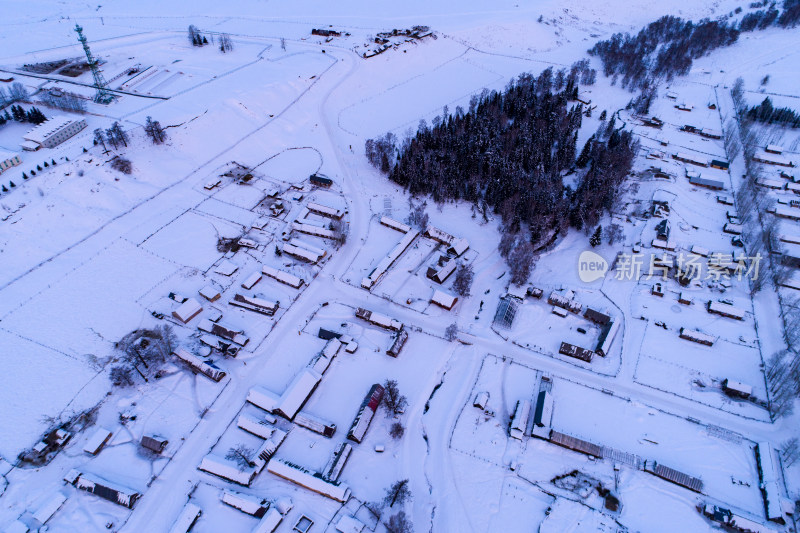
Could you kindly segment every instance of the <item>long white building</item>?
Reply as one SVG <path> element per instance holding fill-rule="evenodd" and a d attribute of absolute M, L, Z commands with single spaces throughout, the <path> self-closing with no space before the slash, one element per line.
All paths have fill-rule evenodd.
<path fill-rule="evenodd" d="M 53 148 L 75 135 L 87 127 L 87 122 L 83 119 L 75 119 L 68 116 L 57 116 L 49 119 L 30 130 L 23 138 L 27 142 L 22 145 L 25 150 L 36 150 L 42 147 L 49 148 Z"/>

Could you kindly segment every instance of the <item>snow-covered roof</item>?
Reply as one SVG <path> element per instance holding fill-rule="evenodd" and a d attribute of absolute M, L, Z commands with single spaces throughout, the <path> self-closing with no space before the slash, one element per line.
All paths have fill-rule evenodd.
<path fill-rule="evenodd" d="M 19 520 L 15 520 L 15 521 L 8 525 L 4 531 L 4 533 L 29 533 L 30 530 L 29 527 Z"/>
<path fill-rule="evenodd" d="M 410 231 L 411 227 L 405 224 L 386 216 L 382 216 L 380 220 L 381 224 L 401 232 L 406 233 Z"/>
<path fill-rule="evenodd" d="M 50 519 L 66 500 L 67 496 L 60 491 L 57 491 L 47 499 L 32 515 L 35 520 L 42 524 L 44 524 Z"/>
<path fill-rule="evenodd" d="M 26 140 L 20 143 L 20 147 L 27 151 L 33 151 L 37 150 L 40 146 L 38 143 L 31 141 Z"/>
<path fill-rule="evenodd" d="M 36 126 L 23 136 L 25 140 L 36 143 L 41 145 L 48 138 L 60 130 L 74 122 L 82 121 L 84 119 L 74 119 L 68 116 L 62 115 L 58 116 L 55 116 Z"/>
<path fill-rule="evenodd" d="M 276 509 L 270 509 L 260 521 L 252 533 L 273 533 L 284 517 Z"/>
<path fill-rule="evenodd" d="M 247 401 L 260 408 L 268 412 L 273 412 L 281 399 L 272 392 L 260 386 L 257 386 L 250 389 L 247 396 Z"/>
<path fill-rule="evenodd" d="M 263 509 L 269 508 L 270 503 L 265 499 L 233 491 L 229 491 L 225 490 L 220 501 L 242 511 L 248 514 L 255 515 Z"/>
<path fill-rule="evenodd" d="M 0 148 L 0 162 L 6 161 L 14 158 L 20 156 L 20 154 L 6 150 Z"/>
<path fill-rule="evenodd" d="M 460 257 L 469 248 L 469 244 L 466 238 L 459 238 L 452 243 L 449 249 L 451 252 Z"/>
<path fill-rule="evenodd" d="M 766 146 L 765 150 L 768 152 L 772 152 L 777 154 L 781 154 L 784 150 L 783 146 L 772 144 Z"/>
<path fill-rule="evenodd" d="M 439 290 L 436 290 L 435 289 L 430 301 L 449 310 L 453 307 L 456 302 L 458 298 L 447 293 Z"/>
<path fill-rule="evenodd" d="M 274 420 L 275 422 L 274 416 L 271 421 L 268 417 L 259 417 L 244 413 L 237 418 L 237 426 L 245 431 L 264 439 L 269 439 L 275 431 Z"/>
<path fill-rule="evenodd" d="M 244 280 L 241 284 L 242 287 L 248 290 L 252 289 L 262 278 L 262 274 L 259 272 L 254 272 Z"/>
<path fill-rule="evenodd" d="M 725 379 L 725 388 L 744 394 L 750 395 L 754 392 L 752 386 L 730 379 Z"/>
<path fill-rule="evenodd" d="M 172 312 L 173 316 L 182 322 L 187 323 L 198 314 L 202 311 L 202 307 L 196 299 L 189 298 L 175 310 Z"/>
<path fill-rule="evenodd" d="M 229 276 L 238 270 L 238 266 L 228 260 L 224 260 L 215 268 L 215 272 L 221 274 L 225 276 Z"/>
<path fill-rule="evenodd" d="M 783 155 L 781 154 L 767 152 L 766 150 L 761 150 L 756 152 L 753 156 L 753 160 L 770 164 L 785 166 L 794 166 L 793 162 Z"/>
<path fill-rule="evenodd" d="M 739 308 L 732 305 L 721 302 L 710 301 L 708 304 L 708 308 L 709 312 L 730 316 L 736 318 L 741 319 L 745 316 L 745 311 Z"/>
<path fill-rule="evenodd" d="M 301 278 L 280 270 L 279 270 L 267 265 L 262 265 L 262 273 L 267 276 L 275 279 L 285 284 L 298 289 L 304 282 Z"/>
<path fill-rule="evenodd" d="M 306 260 L 313 263 L 317 262 L 320 259 L 321 255 L 313 252 L 305 248 L 300 247 L 294 244 L 287 243 L 283 245 L 283 252 Z"/>
<path fill-rule="evenodd" d="M 330 482 L 325 480 L 319 475 L 282 459 L 272 459 L 266 468 L 269 472 L 307 488 L 308 489 L 343 503 L 348 500 L 351 492 L 347 484 Z"/>
<path fill-rule="evenodd" d="M 84 451 L 93 455 L 97 454 L 100 450 L 110 438 L 113 432 L 101 427 L 96 429 L 94 433 L 88 439 L 83 449 Z"/>
<path fill-rule="evenodd" d="M 317 372 L 309 368 L 305 368 L 297 374 L 280 399 L 280 403 L 276 406 L 276 410 L 280 412 L 289 419 L 293 418 L 321 380 L 321 375 Z"/>
<path fill-rule="evenodd" d="M 181 512 L 170 530 L 170 533 L 187 533 L 192 526 L 202 514 L 202 510 L 196 505 L 192 503 L 187 503 Z"/>
<path fill-rule="evenodd" d="M 296 231 L 310 235 L 315 236 L 326 238 L 333 238 L 336 236 L 335 232 L 326 228 L 321 227 L 306 223 L 294 222 L 291 227 Z"/>
<path fill-rule="evenodd" d="M 242 470 L 234 463 L 228 461 L 220 457 L 212 455 L 207 455 L 202 459 L 201 463 L 198 467 L 198 469 L 218 476 L 242 485 L 249 486 L 256 474 L 255 470 L 251 468 Z"/>
<path fill-rule="evenodd" d="M 205 298 L 210 301 L 214 301 L 220 297 L 220 292 L 215 288 L 211 286 L 206 286 L 199 290 L 199 294 Z"/>
<path fill-rule="evenodd" d="M 309 202 L 306 207 L 311 211 L 320 214 L 324 216 L 335 218 L 340 218 L 343 216 L 343 212 L 341 210 L 313 202 Z"/>

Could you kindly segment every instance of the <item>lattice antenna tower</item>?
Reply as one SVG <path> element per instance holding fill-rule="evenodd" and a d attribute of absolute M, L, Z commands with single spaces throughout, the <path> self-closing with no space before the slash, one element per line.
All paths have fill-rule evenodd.
<path fill-rule="evenodd" d="M 99 62 L 92 55 L 87 39 L 83 33 L 83 29 L 80 25 L 76 24 L 74 31 L 78 34 L 78 41 L 82 44 L 87 60 L 88 65 L 92 73 L 97 92 L 94 99 L 96 103 L 107 104 L 113 100 L 113 94 L 106 90 L 106 82 L 99 68 Z"/>

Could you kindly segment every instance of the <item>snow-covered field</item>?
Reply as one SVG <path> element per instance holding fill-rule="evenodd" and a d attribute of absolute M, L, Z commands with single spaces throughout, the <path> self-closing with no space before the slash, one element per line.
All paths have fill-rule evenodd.
<path fill-rule="evenodd" d="M 501 90 L 517 74 L 570 66 L 595 42 L 619 31 L 633 32 L 665 13 L 697 20 L 731 13 L 739 2 L 509 2 L 312 3 L 120 2 L 91 6 L 9 0 L 0 27 L 0 89 L 19 81 L 47 116 L 62 114 L 37 102 L 39 94 L 61 90 L 92 98 L 92 76 L 25 72 L 23 65 L 83 57 L 73 27 L 79 22 L 117 99 L 107 106 L 87 100 L 86 129 L 54 148 L 23 152 L 19 145 L 30 126 L 13 121 L 0 127 L 0 150 L 19 154 L 23 164 L 0 173 L 0 286 L 0 349 L 8 369 L 0 397 L 0 527 L 47 531 L 168 531 L 188 501 L 203 510 L 192 531 L 253 531 L 259 520 L 220 501 L 231 490 L 281 508 L 280 532 L 288 532 L 305 517 L 313 521 L 310 532 L 335 531 L 342 518 L 355 517 L 369 531 L 386 531 L 389 518 L 402 509 L 418 531 L 712 531 L 714 526 L 696 510 L 705 502 L 766 523 L 754 445 L 767 440 L 777 449 L 797 432 L 797 417 L 770 418 L 764 362 L 785 345 L 775 289 L 751 295 L 749 280 L 700 278 L 685 286 L 649 272 L 657 224 L 669 219 L 675 259 L 688 257 L 693 247 L 728 253 L 735 249 L 723 229 L 733 208 L 717 201 L 741 187 L 741 156 L 726 170 L 702 167 L 702 176 L 723 181 L 723 192 L 693 186 L 674 153 L 727 160 L 724 142 L 681 130 L 686 126 L 722 130 L 732 117 L 730 87 L 742 76 L 750 105 L 770 97 L 777 106 L 797 107 L 800 69 L 796 31 L 775 29 L 744 34 L 738 43 L 697 60 L 689 74 L 661 86 L 650 112 L 665 124 L 653 129 L 624 108 L 633 95 L 602 75 L 586 92 L 594 110 L 579 132 L 579 148 L 600 125 L 603 110 L 639 137 L 641 148 L 622 199 L 602 224 L 621 224 L 622 239 L 593 249 L 611 264 L 619 252 L 643 258 L 642 271 L 628 278 L 580 281 L 577 256 L 590 248 L 587 235 L 573 230 L 541 254 L 527 285 L 543 290 L 543 298 L 523 297 L 509 329 L 494 324 L 495 309 L 510 289 L 506 264 L 498 251 L 500 217 L 465 204 L 426 204 L 431 225 L 470 243 L 457 262 L 474 268 L 472 291 L 449 311 L 430 303 L 435 289 L 455 294 L 453 275 L 440 284 L 425 275 L 448 247 L 420 234 L 369 292 L 360 284 L 405 235 L 380 223 L 383 216 L 406 222 L 410 198 L 365 161 L 364 140 L 389 132 L 401 137 L 486 90 Z M 336 425 L 331 439 L 278 416 L 275 427 L 290 431 L 272 458 L 324 474 L 340 444 L 353 446 L 339 480 L 352 491 L 344 504 L 263 470 L 245 487 L 197 469 L 207 455 L 224 457 L 234 447 L 257 450 L 265 441 L 237 427 L 239 415 L 265 416 L 246 396 L 254 386 L 282 395 L 325 345 L 319 329 L 337 332 L 359 349 L 338 351 L 301 410 Z M 118 343 L 128 332 L 170 324 L 177 345 L 226 373 L 217 383 L 171 356 L 158 374 L 126 388 L 112 385 L 109 372 L 121 359 Z M 554 430 L 604 447 L 604 457 L 589 457 L 536 437 L 509 438 L 509 425 L 518 401 L 537 403 L 539 390 L 551 392 Z M 605 356 L 586 362 L 558 353 L 562 341 L 594 351 L 604 330 L 578 312 L 559 316 L 547 299 L 553 290 L 610 315 L 619 328 Z M 360 444 L 346 436 L 371 385 L 394 379 L 409 404 L 396 415 L 380 408 Z M 63 481 L 72 469 L 141 494 L 131 510 Z M 70 421 L 74 436 L 43 465 L 35 467 L 19 460 L 52 430 Z M 434 34 L 419 40 L 396 38 L 384 53 L 365 60 L 378 32 L 427 24 Z M 656 461 L 704 481 L 699 494 L 643 471 L 645 461 Z M 402 323 L 409 338 L 396 359 L 386 353 L 397 333 L 355 316 L 360 307 Z M 785 459 L 778 488 L 787 505 L 800 498 L 800 464 Z M 118 122 L 130 134 L 129 144 L 105 154 L 92 133 Z M 340 213 L 345 241 L 301 233 L 294 222 L 329 230 L 340 219 L 308 209 L 317 203 Z M 215 323 L 236 333 L 236 358 L 209 348 Z M 771 127 L 762 136 L 797 159 L 798 133 Z M 231 305 L 237 295 L 278 303 L 271 316 Z M 382 503 L 387 487 L 405 478 L 413 498 L 391 506 Z M 707 304 L 723 300 L 745 311 L 742 321 L 708 313 Z M 142 129 L 149 116 L 166 128 L 167 143 L 152 146 Z M 725 378 L 752 386 L 751 400 L 733 399 L 721 390 Z M 172 315 L 184 299 L 195 299 L 203 309 L 185 322 Z M 99 427 L 113 434 L 96 456 L 83 450 Z M 154 434 L 170 441 L 160 455 L 143 450 L 140 439 Z M 193 48 L 185 35 L 191 23 L 215 43 Z M 714 337 L 712 347 L 679 338 L 681 327 Z M 299 288 L 260 273 L 265 266 L 304 280 Z M 117 153 L 132 161 L 132 174 L 118 173 L 110 164 Z M 67 499 L 51 517 L 36 513 L 61 495 Z M 320 258 L 308 262 L 285 251 L 293 244 Z M 800 235 L 799 222 L 781 219 L 780 233 Z M 479 391 L 490 394 L 486 411 L 471 405 Z M 652 200 L 668 200 L 669 212 L 653 216 Z M 223 55 L 215 44 L 228 34 L 235 48 Z M 787 205 L 796 196 L 785 190 L 767 193 Z M 333 180 L 329 189 L 308 181 L 315 173 Z M 337 29 L 339 37 L 311 35 L 312 28 Z M 786 514 L 787 526 L 770 523 L 770 530 L 792 531 L 794 518 Z M 780 288 L 783 301 L 795 301 L 798 290 Z M 606 489 L 619 499 L 619 509 L 607 508 Z M 248 244 L 228 251 L 224 239 L 241 239 Z M 395 422 L 406 430 L 399 439 L 389 435 Z"/>

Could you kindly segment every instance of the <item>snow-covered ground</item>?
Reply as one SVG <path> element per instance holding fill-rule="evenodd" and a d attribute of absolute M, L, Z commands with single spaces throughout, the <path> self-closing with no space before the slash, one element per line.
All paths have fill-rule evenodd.
<path fill-rule="evenodd" d="M 371 531 L 383 531 L 391 514 L 404 509 L 418 531 L 707 531 L 714 528 L 695 508 L 706 501 L 765 523 L 754 445 L 767 439 L 776 447 L 797 433 L 797 418 L 770 419 L 763 361 L 785 346 L 774 291 L 751 297 L 748 280 L 698 279 L 687 287 L 648 274 L 658 216 L 651 216 L 651 200 L 669 198 L 673 257 L 687 256 L 693 246 L 726 253 L 734 249 L 723 227 L 732 208 L 717 202 L 717 194 L 732 195 L 741 183 L 741 162 L 731 161 L 731 172 L 702 167 L 702 176 L 723 180 L 725 192 L 693 187 L 673 154 L 684 151 L 706 159 L 726 159 L 724 142 L 680 130 L 686 125 L 721 130 L 731 117 L 730 86 L 741 75 L 752 105 L 769 95 L 776 105 L 796 106 L 799 63 L 796 31 L 774 29 L 743 35 L 738 43 L 697 60 L 690 74 L 661 87 L 651 112 L 666 124 L 652 129 L 623 109 L 633 95 L 601 75 L 587 93 L 596 107 L 580 131 L 579 146 L 598 128 L 603 109 L 636 134 L 642 145 L 624 198 L 602 225 L 621 224 L 623 240 L 593 250 L 612 263 L 618 253 L 640 249 L 644 270 L 628 279 L 579 280 L 578 255 L 589 248 L 588 236 L 574 230 L 541 255 L 528 283 L 544 291 L 541 299 L 525 297 L 510 329 L 492 324 L 498 303 L 509 290 L 507 268 L 497 250 L 499 218 L 462 204 L 427 205 L 430 224 L 470 243 L 458 262 L 475 268 L 472 292 L 448 311 L 430 303 L 434 289 L 454 293 L 452 276 L 440 285 L 425 274 L 447 247 L 420 235 L 369 292 L 360 283 L 404 236 L 379 222 L 383 215 L 404 223 L 410 209 L 407 195 L 368 164 L 363 155 L 364 140 L 389 131 L 401 136 L 486 89 L 499 91 L 517 74 L 573 64 L 596 40 L 638 28 L 666 13 L 696 20 L 730 13 L 738 2 L 537 2 L 383 3 L 217 3 L 112 2 L 98 7 L 13 0 L 5 3 L 0 35 L 0 78 L 22 83 L 31 92 L 61 89 L 92 98 L 92 75 L 26 74 L 21 65 L 83 57 L 73 27 L 80 23 L 117 99 L 108 106 L 87 102 L 87 129 L 55 148 L 23 153 L 19 146 L 28 127 L 15 121 L 0 127 L 0 149 L 19 153 L 23 163 L 0 174 L 0 184 L 16 185 L 0 195 L 0 344 L 8 370 L 0 398 L 0 457 L 4 458 L 0 528 L 19 520 L 32 530 L 42 525 L 33 515 L 61 491 L 68 499 L 47 522 L 50 531 L 168 531 L 188 501 L 203 509 L 193 531 L 252 531 L 259 521 L 219 501 L 226 490 L 272 502 L 293 500 L 277 531 L 291 531 L 303 515 L 315 522 L 310 531 L 334 531 L 341 517 L 355 516 Z M 351 337 L 358 351 L 340 350 L 301 410 L 337 425 L 331 439 L 280 418 L 275 426 L 291 430 L 274 457 L 322 473 L 338 445 L 349 442 L 353 450 L 339 479 L 353 491 L 345 506 L 263 470 L 247 488 L 198 470 L 202 459 L 241 445 L 257 450 L 264 441 L 236 426 L 239 415 L 265 415 L 245 398 L 256 385 L 280 395 L 325 346 L 320 327 Z M 210 359 L 228 375 L 216 383 L 172 357 L 157 378 L 126 388 L 112 387 L 108 372 L 121 355 L 114 345 L 132 330 L 170 324 L 181 348 L 203 355 L 202 335 L 212 319 L 248 338 L 234 359 L 215 351 Z M 518 400 L 536 402 L 539 390 L 550 390 L 554 403 L 552 428 L 608 449 L 606 458 L 591 458 L 538 438 L 510 439 L 508 427 Z M 608 313 L 620 327 L 608 353 L 587 363 L 558 353 L 561 341 L 594 350 L 603 331 L 581 314 L 554 315 L 549 293 L 570 290 L 581 305 Z M 345 438 L 368 390 L 388 379 L 396 380 L 409 405 L 398 415 L 379 410 L 360 444 Z M 32 467 L 16 460 L 49 430 L 89 410 L 91 420 L 45 466 Z M 131 510 L 63 483 L 72 468 L 142 494 Z M 295 221 L 327 229 L 332 219 L 308 211 L 309 202 L 339 210 L 348 233 L 344 243 L 291 230 Z M 379 31 L 429 25 L 434 36 L 397 44 L 375 58 L 363 59 Z M 643 472 L 638 461 L 654 460 L 704 481 L 701 495 Z M 354 316 L 360 307 L 401 322 L 409 338 L 397 359 L 386 354 L 396 334 Z M 131 136 L 130 145 L 105 154 L 93 141 L 95 128 L 107 129 L 117 120 Z M 222 55 L 215 45 L 191 47 L 185 36 L 190 23 L 217 41 L 224 32 L 233 40 L 234 50 Z M 407 478 L 413 499 L 374 514 L 390 484 Z M 271 317 L 229 304 L 238 294 L 280 303 Z M 780 495 L 793 502 L 800 497 L 800 465 L 785 465 Z M 303 279 L 299 289 L 265 276 L 248 289 L 242 286 L 265 265 Z M 742 321 L 707 313 L 708 301 L 727 300 L 746 311 Z M 753 401 L 731 399 L 720 390 L 724 378 L 752 385 Z M 204 310 L 185 324 L 171 315 L 184 297 L 196 299 Z M 325 254 L 314 264 L 276 251 L 291 242 Z M 142 130 L 148 116 L 166 126 L 167 143 L 152 146 Z M 798 135 L 772 128 L 765 135 L 796 158 Z M 82 449 L 101 426 L 113 435 L 96 457 Z M 170 441 L 161 455 L 146 454 L 138 443 L 153 434 Z M 679 338 L 680 328 L 696 329 L 716 339 L 712 347 Z M 221 237 L 254 241 L 234 253 L 217 249 Z M 130 176 L 111 169 L 113 155 L 122 154 L 134 164 Z M 622 504 L 617 511 L 607 509 L 598 487 L 612 491 Z M 316 187 L 307 179 L 316 172 L 334 180 L 330 189 Z M 477 392 L 489 392 L 488 413 L 471 406 Z M 312 28 L 335 29 L 344 35 L 328 39 L 310 34 Z M 782 219 L 780 231 L 800 235 L 798 223 Z M 253 175 L 245 181 L 231 175 L 241 164 Z M 208 286 L 221 294 L 213 303 L 199 294 Z M 396 421 L 406 428 L 400 440 L 388 434 Z M 445 329 L 455 323 L 457 338 L 448 342 Z M 768 194 L 787 201 L 795 196 L 785 191 Z M 278 201 L 285 208 L 274 217 L 269 208 Z M 654 165 L 672 177 L 653 178 Z M 660 281 L 664 296 L 650 293 Z"/>

